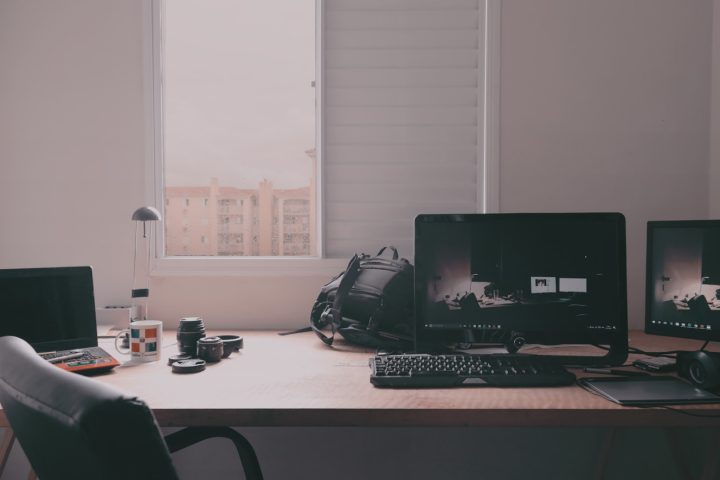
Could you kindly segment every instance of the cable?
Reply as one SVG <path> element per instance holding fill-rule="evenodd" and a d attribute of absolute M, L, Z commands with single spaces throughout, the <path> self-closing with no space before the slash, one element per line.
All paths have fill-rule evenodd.
<path fill-rule="evenodd" d="M 640 349 L 634 348 L 629 348 L 628 353 L 645 355 L 649 356 L 658 357 L 664 357 L 673 358 L 678 353 L 685 351 L 685 350 L 660 351 L 645 351 Z"/>
<path fill-rule="evenodd" d="M 634 354 L 638 354 L 650 356 L 667 357 L 671 358 L 678 353 L 682 353 L 688 350 L 680 350 L 658 351 L 645 351 L 636 347 L 628 346 L 628 353 Z M 593 344 L 594 347 L 607 351 L 611 348 L 601 345 L 597 344 Z M 711 341 L 707 340 L 703 344 L 700 348 L 702 352 Z"/>
<path fill-rule="evenodd" d="M 628 349 L 628 353 L 635 354 L 643 354 L 651 356 L 666 356 L 677 353 L 678 351 L 653 352 L 647 352 L 637 348 L 629 346 Z M 596 344 L 591 345 L 597 348 L 606 351 L 610 351 L 610 348 L 602 345 Z"/>
<path fill-rule="evenodd" d="M 678 353 L 682 353 L 688 350 L 676 350 L 660 352 L 646 352 L 642 350 L 633 347 L 632 350 L 635 350 L 630 353 L 638 353 L 647 355 L 652 356 L 667 356 L 674 355 Z M 700 348 L 699 350 L 702 351 L 706 348 L 710 341 L 711 340 L 706 340 Z"/>
<path fill-rule="evenodd" d="M 708 415 L 693 413 L 689 411 L 677 409 L 669 406 L 664 405 L 660 405 L 656 407 L 658 407 L 669 411 L 694 417 L 707 418 L 720 418 L 720 415 Z M 645 408 L 652 408 L 650 407 L 642 407 Z"/>

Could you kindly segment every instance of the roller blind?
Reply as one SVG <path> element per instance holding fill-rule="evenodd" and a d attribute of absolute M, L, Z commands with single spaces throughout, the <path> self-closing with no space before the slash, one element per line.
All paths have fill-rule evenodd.
<path fill-rule="evenodd" d="M 345 257 L 355 252 L 370 252 L 384 244 L 396 244 L 404 256 L 411 256 L 413 244 L 413 218 L 420 213 L 475 212 L 483 183 L 477 161 L 483 138 L 481 131 L 482 113 L 484 1 L 472 0 L 326 0 L 324 30 L 324 122 L 323 161 L 325 184 L 325 252 L 328 257 Z"/>

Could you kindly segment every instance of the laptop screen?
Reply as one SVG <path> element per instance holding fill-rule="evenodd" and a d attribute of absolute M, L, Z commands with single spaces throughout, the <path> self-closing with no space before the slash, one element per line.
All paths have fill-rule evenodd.
<path fill-rule="evenodd" d="M 2 305 L 2 319 L 0 319 L 0 336 L 11 335 L 24 339 L 40 352 L 97 346 L 97 332 L 93 288 L 92 271 L 90 267 L 62 267 L 56 268 L 6 269 L 0 271 L 0 305 Z"/>
<path fill-rule="evenodd" d="M 471 214 L 467 215 L 421 215 L 416 218 L 415 275 L 418 349 L 434 344 L 469 343 L 495 343 L 506 344 L 519 336 L 522 343 L 558 344 L 627 342 L 627 325 L 624 217 L 620 214 Z"/>

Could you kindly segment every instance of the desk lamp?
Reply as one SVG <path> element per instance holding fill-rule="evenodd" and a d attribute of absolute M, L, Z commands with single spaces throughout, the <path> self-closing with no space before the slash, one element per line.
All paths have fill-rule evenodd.
<path fill-rule="evenodd" d="M 152 223 L 149 227 L 146 223 L 160 221 L 162 218 L 160 212 L 154 207 L 145 206 L 137 209 L 133 213 L 131 219 L 136 222 L 134 236 L 133 267 L 133 274 L 131 295 L 133 299 L 138 298 L 145 298 L 149 297 L 149 279 L 150 257 L 151 251 L 150 240 L 152 229 Z M 146 257 L 145 274 L 145 288 L 136 288 L 137 277 L 136 272 L 138 248 L 138 231 L 140 222 L 142 225 L 142 244 L 141 248 L 145 249 L 147 253 Z M 147 319 L 149 301 L 146 301 L 144 312 L 138 314 L 139 318 Z"/>

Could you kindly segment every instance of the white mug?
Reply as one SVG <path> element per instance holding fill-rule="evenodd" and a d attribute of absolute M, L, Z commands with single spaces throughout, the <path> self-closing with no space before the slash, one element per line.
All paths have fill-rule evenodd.
<path fill-rule="evenodd" d="M 160 360 L 161 356 L 162 340 L 162 322 L 157 320 L 138 320 L 130 323 L 130 328 L 122 331 L 116 337 L 115 345 L 118 352 L 125 354 L 130 354 L 132 360 L 143 362 L 148 362 Z M 124 336 L 129 336 L 129 348 L 124 349 L 117 344 Z"/>

